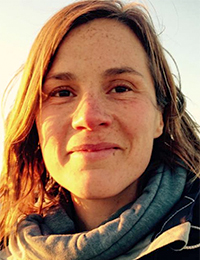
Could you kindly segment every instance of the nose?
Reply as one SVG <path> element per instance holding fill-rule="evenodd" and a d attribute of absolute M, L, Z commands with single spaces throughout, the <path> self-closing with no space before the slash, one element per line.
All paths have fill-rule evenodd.
<path fill-rule="evenodd" d="M 101 102 L 103 101 L 98 97 L 95 97 L 91 95 L 87 95 L 89 96 L 83 98 L 79 103 L 74 113 L 73 114 L 72 123 L 72 127 L 77 130 L 88 129 L 86 130 L 92 131 L 101 126 L 105 126 L 103 127 L 109 126 L 112 122 L 112 117 L 111 115 L 106 107 L 105 102 Z"/>

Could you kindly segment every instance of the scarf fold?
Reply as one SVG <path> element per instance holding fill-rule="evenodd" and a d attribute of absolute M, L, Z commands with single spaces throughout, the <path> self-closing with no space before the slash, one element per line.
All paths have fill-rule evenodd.
<path fill-rule="evenodd" d="M 39 215 L 34 214 L 27 217 L 18 225 L 17 235 L 11 236 L 9 243 L 9 249 L 12 255 L 11 259 L 30 260 L 46 259 L 51 260 L 59 259 L 66 260 L 87 260 L 112 259 L 123 254 L 132 248 L 142 239 L 149 234 L 154 231 L 156 225 L 170 210 L 180 198 L 184 189 L 186 181 L 186 170 L 178 166 L 172 173 L 168 167 L 162 165 L 151 178 L 143 191 L 142 195 L 116 218 L 112 218 L 98 227 L 88 232 L 75 233 L 75 226 L 73 222 L 62 208 L 51 213 L 43 218 Z"/>

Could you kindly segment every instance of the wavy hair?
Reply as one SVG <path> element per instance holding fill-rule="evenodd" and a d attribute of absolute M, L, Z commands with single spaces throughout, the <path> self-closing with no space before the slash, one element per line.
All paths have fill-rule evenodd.
<path fill-rule="evenodd" d="M 48 208 L 67 199 L 67 192 L 51 178 L 45 168 L 40 148 L 38 146 L 39 141 L 35 121 L 36 111 L 40 108 L 42 100 L 42 88 L 44 80 L 53 62 L 58 49 L 66 35 L 76 27 L 93 20 L 101 18 L 114 19 L 128 26 L 136 35 L 142 44 L 147 56 L 149 69 L 153 78 L 158 105 L 163 113 L 164 127 L 163 134 L 155 141 L 151 161 L 151 165 L 156 165 L 162 162 L 172 167 L 181 161 L 188 170 L 194 172 L 199 178 L 200 166 L 200 141 L 198 135 L 198 127 L 186 111 L 185 99 L 171 72 L 165 56 L 165 49 L 161 46 L 150 16 L 145 8 L 138 4 L 126 5 L 119 1 L 101 0 L 87 0 L 74 3 L 64 8 L 52 17 L 41 30 L 36 39 L 33 45 L 23 71 L 23 75 L 14 106 L 6 120 L 5 131 L 4 161 L 0 184 L 0 203 L 1 207 L 0 222 L 0 240 L 7 238 L 19 219 L 25 215 L 32 213 L 44 214 Z"/>

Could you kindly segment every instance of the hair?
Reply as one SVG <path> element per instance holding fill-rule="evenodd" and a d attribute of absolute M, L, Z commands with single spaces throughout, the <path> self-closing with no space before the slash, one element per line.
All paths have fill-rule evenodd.
<path fill-rule="evenodd" d="M 40 148 L 38 146 L 39 140 L 35 122 L 36 111 L 41 107 L 42 88 L 44 80 L 53 62 L 60 45 L 69 32 L 78 26 L 100 18 L 114 19 L 128 26 L 133 31 L 140 41 L 146 53 L 149 67 L 154 83 L 158 106 L 162 111 L 164 123 L 164 127 L 163 134 L 155 140 L 151 160 L 151 164 L 155 166 L 161 163 L 165 163 L 171 167 L 180 163 L 190 172 L 192 172 L 199 177 L 200 167 L 200 141 L 198 135 L 198 126 L 187 113 L 185 99 L 172 73 L 166 60 L 164 48 L 160 45 L 159 38 L 156 33 L 150 16 L 147 10 L 139 4 L 126 5 L 119 1 L 101 0 L 88 0 L 78 2 L 70 5 L 62 9 L 49 20 L 39 33 L 33 45 L 23 71 L 23 75 L 15 103 L 5 123 L 5 137 L 3 169 L 1 174 L 0 191 L 0 207 L 1 211 L 0 218 L 0 242 L 3 238 L 6 240 L 20 218 L 31 213 L 45 214 L 45 210 L 65 199 L 66 199 L 64 189 L 51 178 L 45 168 Z"/>

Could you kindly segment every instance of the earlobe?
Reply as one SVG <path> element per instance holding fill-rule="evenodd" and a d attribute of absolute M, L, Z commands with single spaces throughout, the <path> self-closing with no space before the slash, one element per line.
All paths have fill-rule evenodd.
<path fill-rule="evenodd" d="M 154 138 L 157 138 L 162 135 L 164 126 L 163 117 L 162 113 L 160 111 L 157 117 L 156 127 L 155 131 Z"/>

